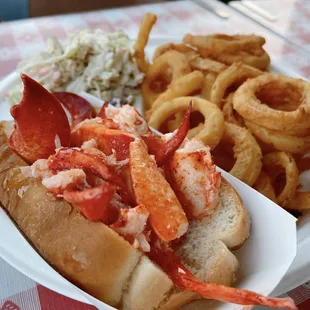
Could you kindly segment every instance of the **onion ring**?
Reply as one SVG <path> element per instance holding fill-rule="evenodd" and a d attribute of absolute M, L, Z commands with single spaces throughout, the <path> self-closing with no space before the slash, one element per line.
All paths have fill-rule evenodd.
<path fill-rule="evenodd" d="M 262 170 L 258 178 L 252 187 L 266 197 L 273 201 L 273 202 L 277 203 L 277 200 L 274 189 L 273 190 L 272 182 L 271 178 Z"/>
<path fill-rule="evenodd" d="M 294 159 L 288 154 L 284 152 L 275 152 L 267 154 L 263 158 L 264 168 L 269 175 L 273 180 L 281 173 L 281 169 L 279 172 L 279 168 L 285 169 L 286 180 L 285 185 L 281 193 L 277 195 L 277 200 L 279 204 L 283 207 L 285 207 L 295 194 L 298 184 L 298 178 L 299 174 L 297 166 Z"/>
<path fill-rule="evenodd" d="M 212 87 L 211 94 L 211 101 L 220 107 L 222 106 L 223 102 L 222 100 L 224 99 L 226 94 L 229 87 L 239 85 L 249 78 L 257 77 L 263 73 L 259 70 L 241 63 L 235 63 L 220 73 L 217 77 Z"/>
<path fill-rule="evenodd" d="M 301 137 L 289 135 L 282 132 L 268 129 L 254 123 L 248 121 L 244 121 L 246 126 L 253 135 L 263 142 L 272 146 L 276 150 L 287 152 L 295 154 L 301 154 L 306 152 L 310 150 L 310 137 Z"/>
<path fill-rule="evenodd" d="M 233 149 L 233 145 L 229 144 L 219 143 L 216 148 L 212 151 L 212 155 L 215 165 L 216 165 L 226 171 L 230 171 L 234 165 L 235 161 Z"/>
<path fill-rule="evenodd" d="M 174 82 L 168 86 L 167 90 L 158 97 L 152 105 L 152 108 L 146 112 L 146 119 L 148 120 L 150 116 L 153 112 L 155 110 L 163 103 L 178 97 L 187 96 L 191 95 L 201 89 L 204 79 L 203 74 L 199 71 L 195 71 L 181 77 Z"/>
<path fill-rule="evenodd" d="M 200 36 L 194 36 L 189 34 L 184 37 L 183 42 L 191 45 L 197 48 L 199 53 L 205 58 L 210 58 L 228 65 L 230 65 L 236 62 L 241 62 L 250 66 L 263 70 L 268 70 L 270 63 L 270 58 L 262 47 L 265 43 L 265 39 L 261 37 L 252 35 L 243 35 L 231 36 L 219 34 L 218 35 Z"/>
<path fill-rule="evenodd" d="M 220 144 L 233 143 L 234 145 L 233 152 L 234 150 L 234 157 L 236 160 L 234 165 L 229 173 L 238 178 L 238 179 L 251 186 L 255 183 L 261 171 L 262 165 L 262 155 L 261 150 L 258 144 L 255 139 L 251 134 L 246 128 L 242 128 L 236 125 L 225 122 L 225 131 Z"/>
<path fill-rule="evenodd" d="M 194 97 L 179 97 L 167 102 L 163 103 L 159 108 L 154 111 L 149 120 L 149 126 L 155 129 L 159 130 L 163 123 L 177 112 L 184 112 L 188 107 L 189 102 L 192 100 L 193 104 L 193 111 L 199 111 L 203 115 L 205 119 L 205 123 L 200 125 L 200 130 L 197 134 L 197 138 L 201 139 L 203 143 L 207 144 L 212 149 L 218 144 L 221 138 L 224 131 L 224 122 L 222 113 L 217 106 L 206 100 L 200 98 Z M 189 131 L 189 135 L 196 128 L 194 128 Z"/>
<path fill-rule="evenodd" d="M 257 69 L 264 71 L 268 71 L 270 63 L 270 58 L 268 54 L 262 49 L 262 51 L 256 55 L 252 55 L 247 53 L 247 52 L 242 51 L 237 54 L 218 54 L 215 56 L 210 57 L 215 60 L 223 63 L 227 65 L 230 65 L 237 62 L 241 62 L 244 64 Z"/>
<path fill-rule="evenodd" d="M 217 53 L 233 53 L 242 49 L 251 49 L 260 46 L 264 45 L 266 41 L 263 37 L 252 35 L 232 35 L 232 36 L 224 34 L 217 34 L 204 36 L 187 34 L 184 38 L 183 42 L 204 50 L 210 50 Z"/>
<path fill-rule="evenodd" d="M 241 116 L 247 120 L 258 124 L 269 129 L 281 131 L 291 135 L 308 135 L 310 131 L 310 124 L 309 120 L 310 114 L 310 84 L 302 80 L 287 77 L 282 75 L 269 74 L 265 74 L 247 81 L 237 89 L 233 100 L 234 108 Z M 299 106 L 294 111 L 288 111 L 276 110 L 268 106 L 258 98 L 256 94 L 264 90 L 272 91 L 276 94 L 273 97 L 273 92 L 267 99 L 268 91 L 264 97 L 264 101 L 276 101 L 276 99 L 280 99 L 283 103 L 292 99 L 296 99 L 296 92 L 299 97 Z"/>
<path fill-rule="evenodd" d="M 304 192 L 296 192 L 295 196 L 291 199 L 288 202 L 286 206 L 287 209 L 292 210 L 299 210 L 301 211 L 310 209 L 310 192 L 308 191 Z"/>
<path fill-rule="evenodd" d="M 161 91 L 151 90 L 149 83 L 145 77 L 145 79 L 141 86 L 141 94 L 142 94 L 144 110 L 149 110 L 154 102 L 155 102 L 159 95 L 160 95 Z"/>
<path fill-rule="evenodd" d="M 215 61 L 216 60 L 202 58 L 196 50 L 184 44 L 183 44 L 166 43 L 158 47 L 155 51 L 153 57 L 153 61 L 154 61 L 159 57 L 168 51 L 173 50 L 181 53 L 185 55 L 190 63 L 191 66 L 193 70 L 198 70 L 202 71 L 219 73 L 224 69 L 226 68 L 226 65 L 222 63 Z"/>
<path fill-rule="evenodd" d="M 190 60 L 190 64 L 193 70 L 198 70 L 206 72 L 211 72 L 219 74 L 221 72 L 226 68 L 226 65 L 222 63 L 211 59 L 203 58 L 199 56 L 200 57 L 192 57 L 194 58 Z"/>
<path fill-rule="evenodd" d="M 145 73 L 148 69 L 150 64 L 149 63 L 145 58 L 145 54 L 144 50 L 149 38 L 150 33 L 154 24 L 156 23 L 157 17 L 157 16 L 149 12 L 145 14 L 141 24 L 140 27 L 136 42 L 134 48 L 134 57 L 135 57 L 138 68 L 140 71 Z"/>
<path fill-rule="evenodd" d="M 216 79 L 216 74 L 215 74 L 211 72 L 207 74 L 206 73 L 205 77 L 201 93 L 201 97 L 206 100 L 211 101 L 211 93 L 212 87 Z"/>
<path fill-rule="evenodd" d="M 191 72 L 191 69 L 189 63 L 184 55 L 178 52 L 174 51 L 169 51 L 157 58 L 153 64 L 152 64 L 147 73 L 146 77 L 157 77 L 163 74 L 163 72 L 167 70 L 169 67 L 172 71 L 172 81 L 174 81 L 182 76 Z"/>
<path fill-rule="evenodd" d="M 160 92 L 153 90 L 152 83 L 157 79 L 161 77 L 166 80 L 165 74 L 167 69 L 171 69 L 172 73 L 171 81 L 166 84 L 172 83 L 181 77 L 191 72 L 191 68 L 189 63 L 185 56 L 179 52 L 173 51 L 169 51 L 157 58 L 153 64 L 149 68 L 145 76 L 141 89 L 145 107 L 147 109 L 151 108 L 152 103 L 156 100 Z"/>
<path fill-rule="evenodd" d="M 181 112 L 179 112 L 175 114 L 174 119 L 169 120 L 167 123 L 167 128 L 169 132 L 173 132 L 179 127 L 181 123 L 183 118 L 183 113 Z"/>
<path fill-rule="evenodd" d="M 300 174 L 301 173 L 305 171 L 310 170 L 310 156 L 306 156 L 308 157 L 297 158 L 297 160 L 295 157 L 296 164 L 298 168 Z"/>
<path fill-rule="evenodd" d="M 187 136 L 188 139 L 191 139 L 198 136 L 203 129 L 204 129 L 205 123 L 199 123 L 201 124 L 197 124 L 199 125 L 195 127 L 190 129 Z M 212 146 L 211 150 L 213 148 Z"/>
<path fill-rule="evenodd" d="M 239 126 L 244 127 L 244 121 L 240 115 L 233 109 L 233 93 L 232 93 L 228 95 L 222 108 L 223 115 L 226 122 L 234 124 Z"/>
<path fill-rule="evenodd" d="M 197 52 L 192 48 L 184 44 L 166 43 L 156 48 L 156 49 L 153 55 L 153 62 L 159 57 L 168 51 L 172 50 L 185 54 L 193 52 Z"/>

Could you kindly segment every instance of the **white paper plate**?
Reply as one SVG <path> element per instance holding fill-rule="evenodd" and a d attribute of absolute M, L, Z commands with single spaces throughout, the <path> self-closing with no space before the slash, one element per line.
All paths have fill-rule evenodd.
<path fill-rule="evenodd" d="M 265 294 L 271 293 L 286 273 L 296 254 L 296 237 L 295 218 L 266 198 L 251 188 L 222 170 L 223 175 L 237 190 L 243 200 L 252 220 L 251 237 L 239 251 L 235 252 L 240 262 L 240 279 L 236 286 Z M 14 267 L 29 277 L 41 284 L 59 293 L 77 300 L 93 304 L 100 309 L 113 309 L 83 292 L 66 280 L 56 272 L 34 251 L 2 209 L 0 209 L 0 256 Z M 11 119 L 9 112 L 10 107 L 7 101 L 3 99 L 8 89 L 16 80 L 16 73 L 12 73 L 0 83 L 0 119 Z M 153 51 L 156 46 L 171 41 L 171 38 L 150 40 L 149 52 Z M 310 229 L 310 223 L 306 223 L 300 229 L 299 235 L 305 236 Z M 228 304 L 217 307 L 217 309 L 241 309 L 241 306 Z M 291 72 L 286 73 L 297 76 Z"/>

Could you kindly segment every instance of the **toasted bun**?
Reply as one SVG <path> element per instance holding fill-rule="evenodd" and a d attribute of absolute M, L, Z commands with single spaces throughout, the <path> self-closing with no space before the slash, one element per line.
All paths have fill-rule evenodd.
<path fill-rule="evenodd" d="M 127 288 L 124 293 L 123 300 L 123 310 L 139 310 L 152 309 L 157 308 L 160 302 L 166 298 L 166 296 L 174 286 L 171 280 L 161 270 L 146 257 L 142 257 L 141 262 L 135 270 L 132 275 L 130 284 Z"/>
<path fill-rule="evenodd" d="M 184 243 L 178 248 L 177 254 L 181 256 L 184 264 L 198 279 L 205 282 L 216 283 L 230 286 L 234 282 L 236 273 L 238 268 L 238 262 L 236 258 L 229 249 L 238 247 L 242 245 L 248 237 L 250 232 L 250 221 L 246 210 L 240 197 L 231 185 L 227 181 L 222 178 L 219 203 L 212 215 L 199 220 L 190 221 L 189 229 L 185 237 Z M 194 293 L 182 292 L 175 290 L 165 302 L 160 309 L 177 309 L 195 299 L 201 298 Z"/>
<path fill-rule="evenodd" d="M 141 258 L 141 253 L 134 248 L 114 231 L 101 223 L 88 221 L 64 200 L 58 200 L 47 194 L 46 189 L 37 181 L 24 177 L 18 166 L 25 164 L 6 146 L 4 152 L 0 152 L 0 161 L 1 167 L 5 166 L 5 170 L 1 169 L 0 176 L 1 187 L 0 192 L 1 202 L 22 231 L 32 243 L 45 260 L 68 279 L 95 297 L 114 306 L 120 305 L 123 290 L 131 274 Z M 0 129 L 0 142 L 2 147 L 9 144 L 4 131 Z"/>
<path fill-rule="evenodd" d="M 10 123 L 2 122 L 0 126 L 0 201 L 21 230 L 27 237 L 44 259 L 69 280 L 95 297 L 113 306 L 126 310 L 171 309 L 177 309 L 195 299 L 200 297 L 190 292 L 182 292 L 177 289 L 165 273 L 120 236 L 104 224 L 87 220 L 73 207 L 65 201 L 51 197 L 38 180 L 26 178 L 18 167 L 26 165 L 8 146 L 8 140 L 12 127 Z M 177 251 L 182 257 L 184 263 L 200 280 L 229 285 L 233 282 L 238 263 L 235 257 L 228 249 L 243 244 L 249 233 L 249 221 L 241 200 L 235 190 L 224 180 L 221 187 L 220 202 L 214 214 L 199 221 L 192 221 L 184 243 Z"/>
<path fill-rule="evenodd" d="M 199 220 L 191 221 L 189 230 L 186 236 L 186 240 L 185 245 L 190 247 L 186 252 L 186 247 L 183 249 L 182 254 L 185 252 L 189 253 L 193 251 L 193 246 L 199 249 L 205 247 L 203 243 L 210 239 L 217 240 L 221 240 L 228 248 L 233 249 L 240 247 L 248 237 L 250 233 L 250 221 L 246 210 L 240 197 L 235 190 L 226 180 L 222 178 L 220 193 L 219 203 L 216 209 L 211 216 Z"/>

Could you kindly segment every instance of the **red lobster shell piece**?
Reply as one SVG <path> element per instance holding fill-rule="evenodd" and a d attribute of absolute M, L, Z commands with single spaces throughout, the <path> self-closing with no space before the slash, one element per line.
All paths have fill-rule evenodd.
<path fill-rule="evenodd" d="M 23 97 L 20 103 L 11 108 L 11 114 L 15 121 L 15 129 L 12 134 L 10 140 L 10 147 L 29 164 L 33 163 L 38 159 L 46 158 L 55 153 L 55 149 L 57 145 L 70 146 L 70 126 L 67 116 L 60 103 L 54 96 L 38 83 L 25 74 L 20 75 L 24 85 Z"/>
<path fill-rule="evenodd" d="M 88 101 L 81 97 L 73 93 L 67 92 L 54 92 L 53 94 L 65 107 L 70 113 L 72 118 L 72 122 L 71 127 L 73 128 L 79 123 L 86 119 L 90 119 L 93 115 L 94 117 L 94 112 L 93 108 Z"/>
<path fill-rule="evenodd" d="M 185 139 L 190 128 L 190 116 L 192 109 L 192 103 L 191 101 L 187 110 L 177 131 L 172 138 L 163 144 L 161 148 L 157 151 L 156 156 L 156 161 L 158 166 L 159 166 L 163 165 L 168 158 L 173 155 L 176 150 L 177 150 L 184 140 Z"/>

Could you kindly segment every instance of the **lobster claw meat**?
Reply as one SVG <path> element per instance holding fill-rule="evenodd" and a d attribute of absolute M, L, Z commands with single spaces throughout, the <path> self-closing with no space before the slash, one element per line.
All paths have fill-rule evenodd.
<path fill-rule="evenodd" d="M 93 139 L 95 140 L 97 144 L 99 149 L 103 152 L 108 155 L 112 154 L 114 149 L 116 155 L 116 159 L 120 161 L 129 158 L 129 144 L 135 139 L 133 134 L 120 129 L 118 125 L 108 118 L 100 119 L 97 118 L 90 121 L 83 122 L 72 131 L 72 145 L 81 146 L 83 142 Z M 149 153 L 153 155 L 157 153 L 159 149 L 161 149 L 163 142 L 160 137 L 151 133 L 141 137 L 144 141 L 148 147 Z"/>
<path fill-rule="evenodd" d="M 202 282 L 195 277 L 183 264 L 180 257 L 176 255 L 170 247 L 165 243 L 164 243 L 154 236 L 151 239 L 151 250 L 148 255 L 152 261 L 159 265 L 162 269 L 181 290 L 190 291 L 194 292 L 207 299 L 213 299 L 236 304 L 256 306 L 258 305 L 275 308 L 283 308 L 291 310 L 298 310 L 291 298 L 270 298 L 250 291 L 213 283 Z"/>
<path fill-rule="evenodd" d="M 49 157 L 48 162 L 48 168 L 52 171 L 59 171 L 72 169 L 76 168 L 81 169 L 87 174 L 90 174 L 100 178 L 103 180 L 115 185 L 125 203 L 128 204 L 133 203 L 129 196 L 125 184 L 119 176 L 115 172 L 111 171 L 105 163 L 101 160 L 83 152 L 75 149 L 69 148 L 61 148 L 56 154 Z"/>
<path fill-rule="evenodd" d="M 66 190 L 63 194 L 65 200 L 79 208 L 86 218 L 93 221 L 102 221 L 103 223 L 108 225 L 114 223 L 118 218 L 120 214 L 120 210 L 116 207 L 111 204 L 110 203 L 116 192 L 116 187 L 110 184 L 106 184 L 101 186 L 85 189 L 81 191 L 70 191 Z"/>
<path fill-rule="evenodd" d="M 134 139 L 134 134 L 140 136 L 148 147 L 148 152 L 156 157 L 157 164 L 160 166 L 175 152 L 185 139 L 190 127 L 190 116 L 192 107 L 191 102 L 177 131 L 171 139 L 165 142 L 160 137 L 155 135 L 150 129 L 145 121 L 136 109 L 130 106 L 124 106 L 120 108 L 109 107 L 106 101 L 103 105 L 99 114 L 102 119 L 96 119 L 82 123 L 72 132 L 72 140 L 74 145 L 80 146 L 83 142 L 94 138 L 98 145 L 99 149 L 108 155 L 112 154 L 112 149 L 116 151 L 117 160 L 123 160 L 129 157 L 129 145 Z"/>
<path fill-rule="evenodd" d="M 169 242 L 185 234 L 188 228 L 188 221 L 184 212 L 177 198 L 169 184 L 159 170 L 154 160 L 149 155 L 145 144 L 141 139 L 137 139 L 130 144 L 130 152 L 129 163 L 132 187 L 136 198 L 136 203 L 144 205 L 150 213 L 149 222 L 154 231 L 159 237 L 160 239 Z"/>
<path fill-rule="evenodd" d="M 81 97 L 73 93 L 67 92 L 54 92 L 53 94 L 63 105 L 69 112 L 71 114 L 72 122 L 71 127 L 74 128 L 77 124 L 86 119 L 90 119 L 93 115 L 94 117 L 94 112 L 93 108 L 88 101 Z"/>
<path fill-rule="evenodd" d="M 199 219 L 212 214 L 218 205 L 221 180 L 221 173 L 216 171 L 216 167 L 213 162 L 209 147 L 204 145 L 199 139 L 196 138 L 186 141 L 183 146 L 174 153 L 165 164 L 165 171 L 170 184 L 182 205 L 189 219 Z"/>
<path fill-rule="evenodd" d="M 136 236 L 144 231 L 145 228 L 147 224 L 147 220 L 149 215 L 149 213 L 147 209 L 144 205 L 139 205 L 135 207 L 127 209 L 125 208 L 120 210 L 121 215 L 117 221 L 111 225 L 111 229 L 112 228 L 119 233 L 124 236 L 128 235 L 132 236 Z"/>
<path fill-rule="evenodd" d="M 146 136 L 152 134 L 152 132 L 147 123 L 143 117 L 136 108 L 130 105 L 126 104 L 118 108 L 112 107 L 114 106 L 109 106 L 104 103 L 100 112 L 100 117 L 110 119 L 114 122 L 119 125 L 119 128 L 125 131 L 130 132 L 134 132 L 140 136 Z"/>
<path fill-rule="evenodd" d="M 111 155 L 115 149 L 116 159 L 119 160 L 123 160 L 129 158 L 129 145 L 134 139 L 133 135 L 117 128 L 115 123 L 108 119 L 101 120 L 97 118 L 90 121 L 86 121 L 80 124 L 72 132 L 72 144 L 78 146 L 82 145 L 83 142 L 93 139 L 97 142 L 98 148 L 107 155 Z"/>
<path fill-rule="evenodd" d="M 15 121 L 15 128 L 10 138 L 10 147 L 29 164 L 33 163 L 38 159 L 47 158 L 55 152 L 56 145 L 69 146 L 71 135 L 69 122 L 65 112 L 60 103 L 54 96 L 38 83 L 25 74 L 21 74 L 21 78 L 24 85 L 23 97 L 20 103 L 12 107 L 10 112 Z"/>

